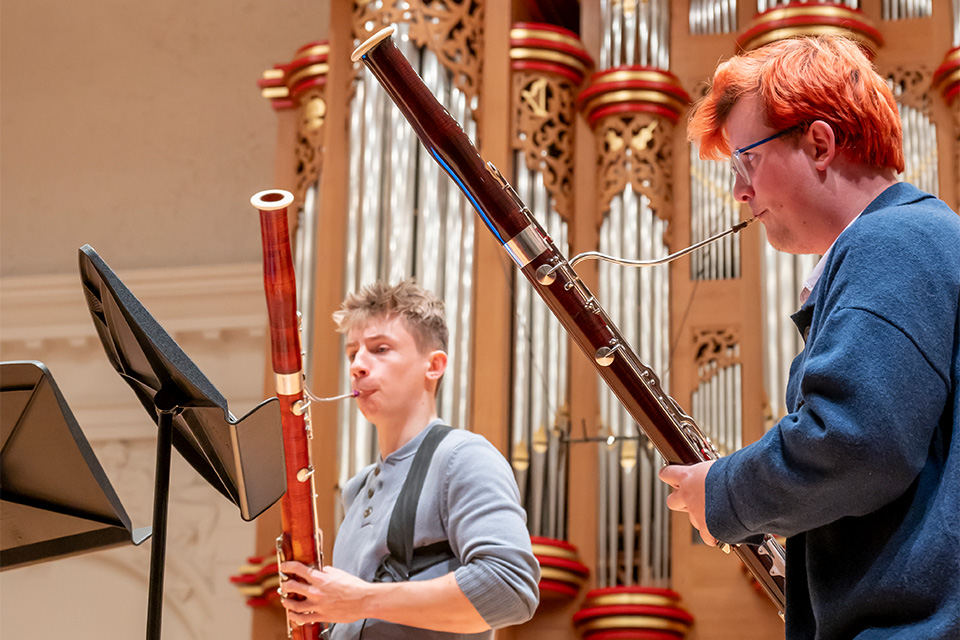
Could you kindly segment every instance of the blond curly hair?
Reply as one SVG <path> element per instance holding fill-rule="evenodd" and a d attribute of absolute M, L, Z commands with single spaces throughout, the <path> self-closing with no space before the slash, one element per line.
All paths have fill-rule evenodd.
<path fill-rule="evenodd" d="M 356 328 L 362 327 L 376 319 L 395 316 L 401 318 L 413 337 L 421 353 L 437 350 L 447 351 L 448 333 L 444 312 L 444 303 L 432 293 L 418 286 L 412 278 L 391 286 L 383 281 L 374 282 L 347 296 L 333 316 L 338 332 L 345 334 Z"/>

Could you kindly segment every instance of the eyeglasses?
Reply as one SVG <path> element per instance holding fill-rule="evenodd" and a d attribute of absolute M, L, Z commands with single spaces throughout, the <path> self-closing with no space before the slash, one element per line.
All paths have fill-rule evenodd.
<path fill-rule="evenodd" d="M 735 176 L 739 176 L 747 186 L 751 186 L 751 179 L 748 170 L 741 157 L 742 154 L 763 144 L 783 136 L 797 129 L 801 125 L 796 125 L 782 130 L 764 139 L 736 150 L 731 154 L 730 161 L 730 165 L 731 171 Z"/>

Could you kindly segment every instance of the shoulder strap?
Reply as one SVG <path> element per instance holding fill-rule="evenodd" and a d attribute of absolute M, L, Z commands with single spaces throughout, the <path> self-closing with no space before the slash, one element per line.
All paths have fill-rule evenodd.
<path fill-rule="evenodd" d="M 406 479 L 396 502 L 388 528 L 387 539 L 387 546 L 391 556 L 409 571 L 413 567 L 414 547 L 414 532 L 417 507 L 434 452 L 440 443 L 453 429 L 449 426 L 437 423 L 428 432 L 415 455 Z"/>

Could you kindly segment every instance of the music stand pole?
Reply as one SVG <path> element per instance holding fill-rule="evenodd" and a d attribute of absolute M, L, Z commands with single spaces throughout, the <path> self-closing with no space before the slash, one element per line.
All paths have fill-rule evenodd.
<path fill-rule="evenodd" d="M 160 640 L 161 632 L 165 554 L 172 446 L 173 418 L 180 410 L 171 393 L 162 388 L 154 398 L 158 415 L 158 430 L 153 520 L 153 533 L 149 581 L 149 590 L 146 640 Z"/>

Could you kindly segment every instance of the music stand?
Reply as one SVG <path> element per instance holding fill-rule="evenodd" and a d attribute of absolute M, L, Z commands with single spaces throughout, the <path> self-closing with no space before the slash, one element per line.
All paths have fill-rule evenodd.
<path fill-rule="evenodd" d="M 0 542 L 0 571 L 130 543 L 140 545 L 150 534 L 150 527 L 133 530 L 128 516 L 52 376 L 42 363 L 34 361 L 0 362 L 0 510 Z"/>
<path fill-rule="evenodd" d="M 160 632 L 171 444 L 207 482 L 238 507 L 244 520 L 253 520 L 278 500 L 286 490 L 286 483 L 279 401 L 275 397 L 264 401 L 238 420 L 229 412 L 225 399 L 89 245 L 84 245 L 79 251 L 79 267 L 87 304 L 109 362 L 131 388 L 158 428 L 147 639 L 157 640 Z"/>

